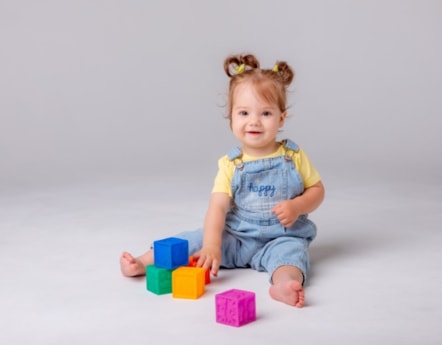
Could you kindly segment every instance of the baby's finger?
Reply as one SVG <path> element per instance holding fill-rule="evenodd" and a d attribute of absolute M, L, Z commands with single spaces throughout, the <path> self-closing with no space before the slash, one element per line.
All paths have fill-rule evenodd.
<path fill-rule="evenodd" d="M 217 261 L 216 259 L 212 261 L 211 270 L 212 275 L 216 277 L 218 273 L 219 268 L 219 264 L 218 259 Z"/>
<path fill-rule="evenodd" d="M 201 267 L 205 269 L 210 269 L 211 265 L 211 260 L 207 258 L 204 262 L 200 267 Z"/>
<path fill-rule="evenodd" d="M 199 255 L 199 253 L 197 257 L 195 253 L 195 256 L 197 260 L 196 267 L 202 267 L 204 264 L 206 260 L 206 259 L 205 255 Z"/>

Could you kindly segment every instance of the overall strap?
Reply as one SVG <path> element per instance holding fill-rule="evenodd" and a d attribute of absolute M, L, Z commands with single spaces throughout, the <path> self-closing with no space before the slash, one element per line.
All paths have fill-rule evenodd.
<path fill-rule="evenodd" d="M 232 161 L 233 161 L 236 167 L 241 170 L 244 166 L 244 164 L 242 160 L 242 150 L 238 147 L 234 147 L 229 151 L 227 155 L 231 162 Z"/>
<path fill-rule="evenodd" d="M 231 161 L 242 156 L 242 152 L 240 148 L 239 147 L 235 147 L 231 149 L 227 154 L 228 157 Z"/>
<path fill-rule="evenodd" d="M 295 152 L 298 152 L 299 150 L 299 146 L 294 142 L 289 139 L 285 139 L 281 142 L 283 143 L 285 148 L 291 150 Z"/>
<path fill-rule="evenodd" d="M 293 160 L 293 154 L 299 151 L 299 146 L 294 142 L 289 139 L 286 139 L 282 141 L 285 151 L 284 159 L 288 162 Z"/>

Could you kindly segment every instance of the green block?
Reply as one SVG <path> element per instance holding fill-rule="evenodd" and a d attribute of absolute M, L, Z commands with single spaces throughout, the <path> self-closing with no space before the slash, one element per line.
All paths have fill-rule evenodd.
<path fill-rule="evenodd" d="M 146 268 L 146 286 L 147 290 L 152 292 L 158 295 L 170 293 L 172 292 L 172 271 L 174 270 L 157 267 L 154 265 L 147 265 Z"/>

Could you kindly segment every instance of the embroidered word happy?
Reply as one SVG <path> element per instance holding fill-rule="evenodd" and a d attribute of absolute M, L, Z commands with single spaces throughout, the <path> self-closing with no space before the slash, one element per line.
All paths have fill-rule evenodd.
<path fill-rule="evenodd" d="M 276 188 L 275 185 L 257 185 L 251 182 L 248 187 L 250 193 L 251 192 L 258 193 L 258 196 L 271 197 L 273 197 L 275 193 Z"/>

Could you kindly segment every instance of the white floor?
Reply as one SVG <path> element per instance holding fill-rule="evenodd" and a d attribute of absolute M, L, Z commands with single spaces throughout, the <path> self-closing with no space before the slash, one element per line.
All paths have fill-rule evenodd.
<path fill-rule="evenodd" d="M 158 296 L 146 291 L 144 279 L 131 279 L 120 276 L 118 260 L 123 249 L 140 255 L 152 240 L 167 237 L 179 231 L 195 228 L 201 224 L 206 205 L 206 193 L 200 189 L 196 191 L 191 186 L 167 179 L 149 184 L 145 182 L 87 184 L 23 191 L 4 191 L 0 196 L 0 344 L 223 344 L 351 344 L 442 344 L 442 338 L 442 231 L 442 186 L 413 186 L 398 182 L 345 185 L 337 182 L 327 184 L 327 201 L 310 217 L 318 224 L 319 234 L 311 248 L 312 268 L 310 280 L 306 288 L 307 306 L 300 310 L 271 300 L 267 293 L 268 275 L 250 270 L 223 270 L 218 279 L 213 279 L 205 294 L 198 300 L 173 299 L 170 295 Z M 215 322 L 214 295 L 231 288 L 255 291 L 257 298 L 257 321 L 239 328 L 222 325 Z"/>

